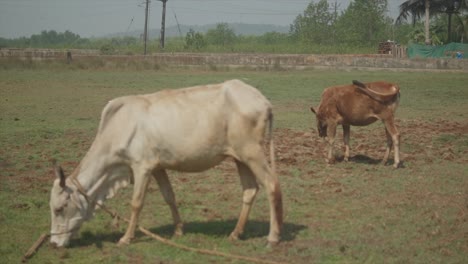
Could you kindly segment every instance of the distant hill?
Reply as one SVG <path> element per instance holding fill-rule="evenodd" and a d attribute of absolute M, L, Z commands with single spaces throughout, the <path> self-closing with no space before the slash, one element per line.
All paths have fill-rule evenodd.
<path fill-rule="evenodd" d="M 237 35 L 262 35 L 268 32 L 274 32 L 285 33 L 289 32 L 290 26 L 284 26 L 261 24 L 254 24 L 232 23 L 233 24 L 228 24 L 230 28 L 232 28 Z M 209 24 L 205 25 L 180 25 L 180 32 L 178 26 L 172 26 L 166 27 L 165 33 L 166 37 L 180 36 L 184 37 L 191 28 L 196 32 L 206 33 L 209 30 L 215 28 L 217 24 Z M 143 28 L 142 30 L 138 30 L 126 32 L 122 32 L 110 34 L 101 37 L 122 37 L 126 36 L 139 37 L 143 34 Z M 150 39 L 156 39 L 160 37 L 160 29 L 149 29 L 149 35 Z"/>

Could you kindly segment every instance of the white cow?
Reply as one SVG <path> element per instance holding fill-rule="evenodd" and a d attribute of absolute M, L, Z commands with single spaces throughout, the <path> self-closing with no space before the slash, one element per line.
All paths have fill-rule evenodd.
<path fill-rule="evenodd" d="M 238 80 L 231 80 L 220 84 L 206 85 L 174 90 L 165 90 L 151 94 L 120 97 L 109 102 L 103 111 L 97 135 L 88 152 L 79 165 L 67 179 L 61 168 L 56 166 L 57 178 L 54 182 L 51 192 L 50 206 L 51 210 L 51 243 L 61 246 L 67 246 L 72 235 L 76 234 L 83 222 L 90 219 L 96 206 L 114 195 L 115 191 L 131 182 L 135 182 L 131 205 L 132 209 L 129 226 L 118 244 L 128 244 L 133 238 L 139 215 L 143 205 L 146 190 L 151 177 L 155 178 L 165 199 L 171 210 L 175 226 L 175 235 L 181 235 L 183 226 L 176 204 L 174 194 L 166 172 L 167 169 L 188 172 L 201 172 L 218 164 L 227 157 L 233 157 L 237 166 L 243 189 L 242 207 L 238 222 L 229 238 L 236 239 L 242 234 L 254 199 L 258 191 L 258 182 L 266 189 L 270 207 L 270 229 L 267 242 L 278 243 L 282 224 L 282 196 L 278 180 L 274 170 L 274 160 L 273 143 L 271 139 L 272 119 L 272 108 L 270 103 L 257 89 Z M 269 130 L 271 169 L 264 154 L 262 146 L 267 125 Z"/>

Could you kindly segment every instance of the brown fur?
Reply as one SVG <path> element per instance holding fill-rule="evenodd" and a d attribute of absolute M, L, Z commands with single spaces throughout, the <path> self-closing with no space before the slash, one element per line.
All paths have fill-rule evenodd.
<path fill-rule="evenodd" d="M 352 85 L 345 85 L 326 88 L 323 93 L 320 103 L 317 109 L 311 107 L 311 111 L 315 113 L 317 120 L 317 126 L 320 137 L 325 137 L 329 145 L 327 159 L 328 163 L 334 163 L 333 148 L 337 125 L 342 125 L 344 133 L 345 153 L 344 158 L 346 162 L 349 158 L 349 142 L 350 126 L 365 126 L 380 120 L 384 123 L 387 137 L 387 148 L 384 156 L 383 163 L 387 163 L 391 147 L 394 146 L 394 150 L 395 160 L 394 167 L 398 167 L 400 162 L 399 155 L 399 133 L 394 123 L 394 114 L 398 105 L 400 95 L 398 85 L 382 81 L 367 83 L 362 83 L 354 80 Z"/>

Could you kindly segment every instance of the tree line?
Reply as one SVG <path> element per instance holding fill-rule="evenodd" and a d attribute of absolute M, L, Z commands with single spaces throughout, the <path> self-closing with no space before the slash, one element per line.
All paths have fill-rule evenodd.
<path fill-rule="evenodd" d="M 213 28 L 204 33 L 191 30 L 183 37 L 174 37 L 167 39 L 164 50 L 160 49 L 158 40 L 153 40 L 149 42 L 150 52 L 255 52 L 278 53 L 333 53 L 337 54 L 348 53 L 375 53 L 379 42 L 390 40 L 405 45 L 409 43 L 426 43 L 424 24 L 419 13 L 414 12 L 415 6 L 408 10 L 408 4 L 418 2 L 414 0 L 403 3 L 400 8 L 400 14 L 397 23 L 387 15 L 387 0 L 353 0 L 344 11 L 340 11 L 337 3 L 330 4 L 327 0 L 318 0 L 310 2 L 304 11 L 296 17 L 290 26 L 289 33 L 270 32 L 257 36 L 237 35 L 228 23 L 220 23 Z M 15 39 L 0 38 L 0 47 L 37 48 L 63 48 L 98 49 L 104 54 L 122 53 L 127 54 L 140 54 L 143 46 L 142 40 L 134 37 L 94 38 L 83 38 L 69 31 L 62 33 L 52 31 L 43 31 L 39 34 Z M 437 12 L 433 11 L 431 16 L 430 31 L 432 44 L 443 44 L 449 41 L 448 35 L 454 42 L 466 42 L 468 34 L 468 17 L 464 8 L 456 10 L 457 19 L 454 24 L 454 30 L 450 36 L 446 33 L 447 24 L 452 21 L 446 18 L 454 13 L 448 13 L 441 9 Z M 412 21 L 406 21 L 413 14 Z M 419 0 L 423 2 L 429 0 Z"/>

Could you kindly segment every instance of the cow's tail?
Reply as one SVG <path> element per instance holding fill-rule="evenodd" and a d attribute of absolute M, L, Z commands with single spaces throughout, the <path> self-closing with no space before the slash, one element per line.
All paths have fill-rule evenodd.
<path fill-rule="evenodd" d="M 269 122 L 268 131 L 268 140 L 270 148 L 270 163 L 273 174 L 277 175 L 276 174 L 276 171 L 275 154 L 273 136 L 273 114 L 271 109 L 270 108 L 268 115 L 268 124 Z"/>
<path fill-rule="evenodd" d="M 273 199 L 274 209 L 276 216 L 276 221 L 278 225 L 278 237 L 283 225 L 283 210 L 282 195 L 278 179 L 278 175 L 276 173 L 276 168 L 275 155 L 273 135 L 273 113 L 270 107 L 268 115 L 269 126 L 268 131 L 268 139 L 270 147 L 270 163 L 272 176 L 273 180 L 272 183 L 274 184 L 272 189 L 273 193 Z M 279 241 L 273 241 L 274 244 Z"/>

